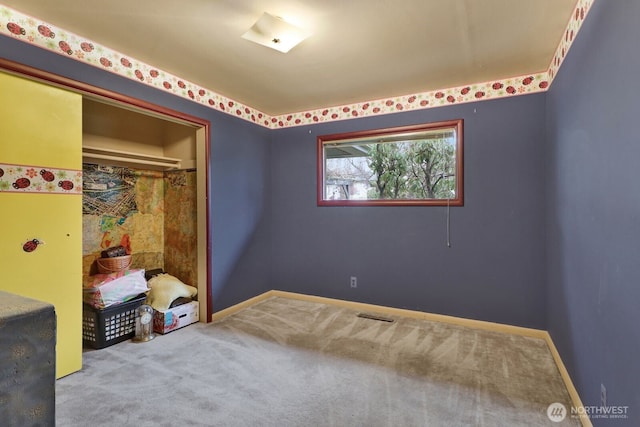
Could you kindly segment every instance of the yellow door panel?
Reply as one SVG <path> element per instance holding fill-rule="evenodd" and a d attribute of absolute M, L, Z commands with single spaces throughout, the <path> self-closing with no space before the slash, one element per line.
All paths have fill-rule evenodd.
<path fill-rule="evenodd" d="M 2 209 L 0 213 L 0 221 L 3 225 L 2 238 L 0 245 L 0 259 L 3 265 L 0 287 L 4 290 L 50 303 L 55 306 L 57 319 L 56 374 L 60 377 L 81 369 L 82 339 L 82 305 L 80 288 L 82 263 L 81 254 L 81 224 L 75 219 L 82 208 L 80 195 L 60 195 L 5 193 L 0 195 L 0 202 L 3 207 L 10 205 L 10 209 Z M 37 246 L 33 252 L 25 252 L 22 245 L 34 238 L 43 243 Z"/>
<path fill-rule="evenodd" d="M 52 166 L 63 169 L 81 169 L 82 108 L 81 95 L 4 73 L 0 73 L 0 139 L 0 162 L 41 166 Z"/>
<path fill-rule="evenodd" d="M 52 194 L 50 187 L 30 188 L 28 192 L 13 192 L 17 187 L 7 181 L 0 188 L 0 289 L 51 303 L 55 306 L 57 321 L 56 369 L 58 378 L 81 369 L 82 359 L 82 298 L 81 291 L 82 251 L 82 194 Z M 81 95 L 69 92 L 0 72 L 0 164 L 14 164 L 32 167 L 37 171 L 45 167 L 80 171 L 82 138 Z M 34 238 L 44 242 L 31 252 L 24 252 L 23 245 Z M 61 184 L 57 180 L 48 183 L 57 187 Z"/>

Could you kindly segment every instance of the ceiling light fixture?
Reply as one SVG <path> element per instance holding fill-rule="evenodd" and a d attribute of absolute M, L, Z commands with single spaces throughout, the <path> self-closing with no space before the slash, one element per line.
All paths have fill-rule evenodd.
<path fill-rule="evenodd" d="M 281 18 L 277 17 L 265 12 L 260 18 L 247 32 L 242 35 L 242 38 L 282 52 L 286 53 L 309 36 L 300 28 L 285 21 Z"/>

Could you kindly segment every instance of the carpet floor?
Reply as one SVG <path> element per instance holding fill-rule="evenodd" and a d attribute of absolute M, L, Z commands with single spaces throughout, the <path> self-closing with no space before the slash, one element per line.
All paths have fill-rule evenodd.
<path fill-rule="evenodd" d="M 580 425 L 578 420 L 568 417 L 558 424 L 547 417 L 547 407 L 556 401 L 570 408 L 571 401 L 548 347 L 543 340 L 403 317 L 388 316 L 393 323 L 358 317 L 356 310 L 275 296 L 213 323 L 191 325 L 145 343 L 124 342 L 104 349 L 85 351 L 83 370 L 59 380 L 56 385 L 56 419 L 58 427 L 81 426 L 487 426 L 557 426 Z"/>

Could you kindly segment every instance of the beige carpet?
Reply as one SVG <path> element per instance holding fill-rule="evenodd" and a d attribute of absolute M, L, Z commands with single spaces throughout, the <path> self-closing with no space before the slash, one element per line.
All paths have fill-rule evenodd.
<path fill-rule="evenodd" d="M 105 349 L 84 352 L 84 370 L 57 381 L 57 426 L 462 426 L 512 426 L 579 425 L 578 421 L 569 417 L 560 423 L 552 423 L 547 416 L 547 407 L 555 401 L 571 407 L 570 399 L 547 345 L 543 340 L 472 329 L 435 322 L 396 317 L 392 323 L 360 318 L 356 311 L 334 306 L 276 297 L 266 300 L 213 324 L 195 324 L 145 343 L 125 342 Z"/>

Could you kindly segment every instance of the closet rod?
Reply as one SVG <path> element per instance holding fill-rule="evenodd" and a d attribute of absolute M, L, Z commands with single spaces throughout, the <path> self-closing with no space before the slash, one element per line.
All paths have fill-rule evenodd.
<path fill-rule="evenodd" d="M 157 161 L 148 160 L 131 158 L 118 156 L 98 154 L 88 153 L 83 154 L 83 159 L 98 159 L 136 164 L 158 166 L 164 167 L 172 169 L 177 169 L 180 167 L 180 163 L 169 163 Z"/>
<path fill-rule="evenodd" d="M 97 159 L 137 165 L 143 165 L 161 167 L 169 169 L 179 169 L 181 165 L 181 159 L 165 157 L 161 156 L 139 153 L 89 146 L 83 146 L 82 154 L 84 159 Z"/>

